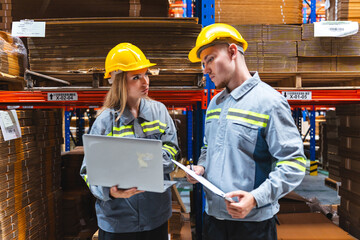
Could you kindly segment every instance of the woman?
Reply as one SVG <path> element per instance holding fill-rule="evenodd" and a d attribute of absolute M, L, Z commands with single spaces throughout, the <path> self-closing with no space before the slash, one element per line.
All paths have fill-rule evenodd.
<path fill-rule="evenodd" d="M 162 103 L 147 98 L 149 87 L 148 68 L 155 65 L 148 60 L 139 48 L 129 43 L 121 43 L 116 46 L 108 53 L 105 63 L 105 78 L 110 78 L 111 88 L 106 96 L 104 104 L 97 116 L 90 133 L 96 135 L 105 135 L 117 137 L 160 139 L 163 143 L 163 163 L 165 179 L 169 180 L 169 174 L 173 169 L 172 159 L 177 159 L 179 155 L 175 126 L 166 108 Z M 99 239 L 103 240 L 114 239 L 150 239 L 168 239 L 168 229 L 167 222 L 171 215 L 171 190 L 169 189 L 163 193 L 146 192 L 140 191 L 135 188 L 127 189 L 119 189 L 115 186 L 111 187 L 93 186 L 88 184 L 91 191 L 97 199 L 96 208 L 99 230 Z M 86 166 L 84 160 L 80 173 L 87 183 Z"/>

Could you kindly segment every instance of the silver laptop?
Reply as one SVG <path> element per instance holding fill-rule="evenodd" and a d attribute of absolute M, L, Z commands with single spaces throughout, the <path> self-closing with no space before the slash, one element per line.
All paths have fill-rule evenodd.
<path fill-rule="evenodd" d="M 127 138 L 84 134 L 83 139 L 86 165 L 89 184 L 108 187 L 117 186 L 124 189 L 136 187 L 140 190 L 155 192 L 163 192 L 175 182 L 171 181 L 165 181 L 163 171 L 162 144 L 160 140 L 133 138 Z"/>

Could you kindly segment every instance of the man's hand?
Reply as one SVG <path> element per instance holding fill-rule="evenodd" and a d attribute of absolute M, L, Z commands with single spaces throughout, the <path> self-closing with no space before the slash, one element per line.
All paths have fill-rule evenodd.
<path fill-rule="evenodd" d="M 256 205 L 256 201 L 252 194 L 251 193 L 239 190 L 240 191 L 234 191 L 226 194 L 225 196 L 230 198 L 237 197 L 238 201 L 232 203 L 226 200 L 225 200 L 228 213 L 233 217 L 231 218 L 245 218 L 248 214 Z"/>
<path fill-rule="evenodd" d="M 128 189 L 118 189 L 117 186 L 114 186 L 110 188 L 110 195 L 114 198 L 129 198 L 133 196 L 134 195 L 144 192 L 145 191 L 138 191 L 136 187 Z"/>
<path fill-rule="evenodd" d="M 201 176 L 203 175 L 205 171 L 203 166 L 195 165 L 193 165 L 193 170 L 196 174 Z M 193 184 L 198 183 L 198 181 L 189 175 L 187 173 L 187 181 Z M 189 168 L 190 170 L 190 166 L 186 166 Z"/>

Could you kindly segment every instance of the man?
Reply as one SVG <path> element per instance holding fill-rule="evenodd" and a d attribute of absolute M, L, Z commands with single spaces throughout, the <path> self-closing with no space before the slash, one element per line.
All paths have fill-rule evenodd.
<path fill-rule="evenodd" d="M 278 200 L 300 184 L 305 174 L 306 164 L 301 138 L 292 118 L 290 109 L 286 99 L 270 86 L 260 80 L 258 73 L 251 74 L 246 65 L 244 55 L 248 44 L 236 29 L 229 25 L 217 23 L 203 28 L 196 41 L 196 45 L 189 53 L 190 62 L 201 62 L 204 74 L 208 74 L 216 87 L 225 89 L 214 97 L 207 108 L 204 143 L 198 163 L 193 169 L 198 175 L 202 175 L 215 185 L 227 193 L 227 197 L 234 199 L 232 203 L 206 190 L 206 207 L 204 217 L 204 239 L 277 239 L 275 215 L 279 210 Z M 188 181 L 192 183 L 197 181 L 188 175 Z"/>

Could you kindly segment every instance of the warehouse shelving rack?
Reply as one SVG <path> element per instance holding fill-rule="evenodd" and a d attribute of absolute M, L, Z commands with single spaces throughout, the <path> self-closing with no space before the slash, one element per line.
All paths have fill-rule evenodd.
<path fill-rule="evenodd" d="M 69 111 L 75 109 L 87 108 L 94 109 L 99 108 L 102 104 L 105 95 L 108 89 L 91 89 L 81 90 L 66 88 L 61 88 L 57 89 L 53 89 L 22 91 L 0 91 L 0 109 L 25 109 L 48 108 L 62 108 L 66 111 L 65 116 L 67 116 L 65 123 L 66 129 L 70 129 L 70 118 Z M 187 115 L 188 137 L 187 141 L 188 149 L 188 159 L 194 159 L 195 164 L 199 156 L 204 134 L 205 113 L 209 100 L 218 93 L 210 79 L 206 76 L 206 89 L 154 90 L 150 89 L 149 96 L 154 99 L 163 102 L 166 106 L 186 107 Z M 353 103 L 360 103 L 360 88 L 352 87 L 347 88 L 286 88 L 276 89 L 281 93 L 284 91 L 312 91 L 312 100 L 289 100 L 289 103 L 294 110 L 296 123 L 301 115 L 297 110 L 304 108 L 311 110 L 310 113 L 311 124 L 310 128 L 311 144 L 311 159 L 315 159 L 315 111 L 320 109 L 334 107 L 338 104 Z M 204 1 L 198 0 L 195 5 L 195 13 L 199 19 L 199 23 L 205 26 L 214 23 L 215 9 L 215 0 L 210 0 Z M 196 220 L 196 233 L 202 233 L 202 214 L 204 210 L 204 196 L 201 185 L 197 184 L 194 188 L 194 193 Z M 77 94 L 78 100 L 74 101 L 49 101 L 48 95 L 60 92 L 71 92 Z M 316 0 L 311 0 L 311 8 L 314 9 L 311 13 L 311 22 L 316 21 Z M 192 0 L 186 0 L 188 16 L 190 16 Z M 70 142 L 69 134 L 64 138 Z M 197 234 L 197 239 L 201 239 L 201 234 Z"/>

